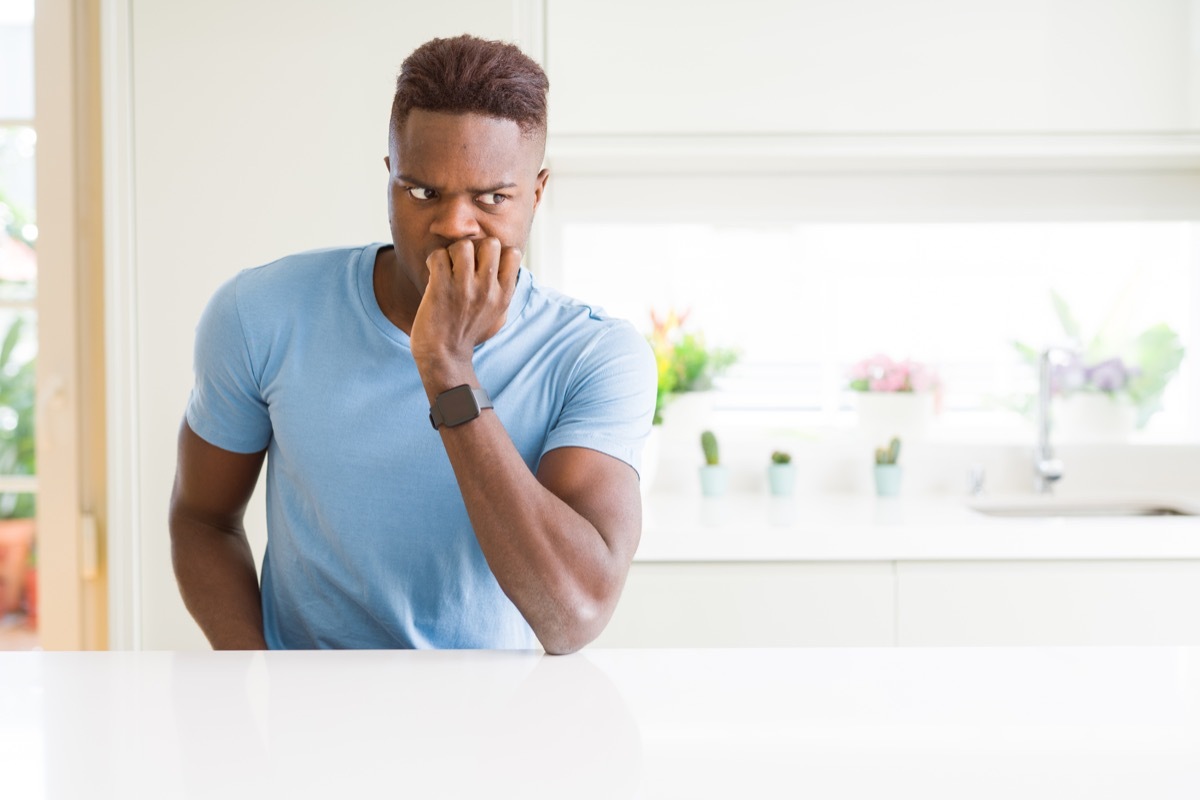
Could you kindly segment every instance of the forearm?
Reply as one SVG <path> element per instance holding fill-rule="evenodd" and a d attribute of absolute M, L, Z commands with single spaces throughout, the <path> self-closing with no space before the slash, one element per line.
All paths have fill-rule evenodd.
<path fill-rule="evenodd" d="M 610 550 L 597 528 L 539 482 L 519 455 L 497 417 L 490 411 L 471 423 L 445 432 L 443 439 L 479 544 L 499 584 L 525 617 L 548 653 L 572 652 L 596 638 L 611 615 L 621 589 L 627 564 Z"/>
<path fill-rule="evenodd" d="M 596 637 L 610 616 L 620 593 L 628 566 L 628 556 L 612 551 L 601 532 L 581 514 L 541 484 L 523 460 L 496 414 L 488 410 L 475 420 L 453 428 L 443 427 L 440 432 L 479 544 L 497 581 L 527 620 L 548 653 L 573 652 Z M 475 384 L 473 374 L 459 374 L 450 380 Z"/>
<path fill-rule="evenodd" d="M 244 531 L 228 531 L 179 515 L 172 515 L 170 522 L 174 571 L 185 605 L 215 650 L 244 650 L 267 649 L 263 628 L 260 591 L 252 553 Z"/>

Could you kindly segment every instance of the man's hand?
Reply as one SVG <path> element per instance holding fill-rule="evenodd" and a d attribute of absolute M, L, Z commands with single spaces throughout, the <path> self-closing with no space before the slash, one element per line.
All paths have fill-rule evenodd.
<path fill-rule="evenodd" d="M 641 511 L 637 475 L 629 465 L 602 453 L 582 447 L 559 447 L 545 454 L 534 474 L 516 449 L 498 414 L 489 412 L 464 425 L 438 428 L 481 551 L 501 588 L 520 611 L 548 653 L 571 653 L 594 639 L 612 615 L 640 537 Z M 521 253 L 493 238 L 475 241 L 461 240 L 428 256 L 429 280 L 410 330 L 411 349 L 431 404 L 439 393 L 458 385 L 480 385 L 472 361 L 474 347 L 495 335 L 504 324 L 517 279 Z"/>
<path fill-rule="evenodd" d="M 427 259 L 429 280 L 413 323 L 410 338 L 414 358 L 424 377 L 429 369 L 470 367 L 474 347 L 496 334 L 505 323 L 508 307 L 513 295 L 522 254 L 516 247 L 504 247 L 496 237 L 477 240 L 462 239 L 443 249 L 435 250 Z"/>

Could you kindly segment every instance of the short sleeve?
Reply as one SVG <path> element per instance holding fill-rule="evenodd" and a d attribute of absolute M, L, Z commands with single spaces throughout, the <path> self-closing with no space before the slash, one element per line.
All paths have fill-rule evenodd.
<path fill-rule="evenodd" d="M 237 276 L 221 286 L 208 303 L 197 326 L 194 351 L 194 384 L 188 403 L 186 415 L 188 424 L 195 433 L 213 445 L 232 452 L 249 453 L 262 451 L 269 444 L 272 430 L 267 405 L 262 396 L 244 331 L 237 296 Z"/>
<path fill-rule="evenodd" d="M 614 323 L 603 331 L 581 356 L 569 383 L 563 410 L 547 437 L 542 454 L 561 447 L 576 446 L 602 452 L 627 463 L 640 473 L 641 452 L 652 423 L 657 387 L 657 374 L 653 354 L 648 343 L 629 323 L 623 321 Z"/>

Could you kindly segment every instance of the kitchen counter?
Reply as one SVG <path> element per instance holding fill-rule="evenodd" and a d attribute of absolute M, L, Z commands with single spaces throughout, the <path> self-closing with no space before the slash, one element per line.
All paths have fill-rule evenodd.
<path fill-rule="evenodd" d="M 987 516 L 971 509 L 969 503 L 1002 504 L 1022 497 L 904 496 L 893 498 L 857 495 L 819 495 L 779 498 L 744 493 L 713 498 L 682 494 L 652 494 L 644 503 L 643 535 L 635 560 L 641 562 L 1040 560 L 1125 560 L 1200 559 L 1200 516 L 1124 517 L 1056 517 L 1008 518 Z M 1200 512 L 1200 501 L 1193 497 L 1105 496 L 1104 500 L 1156 500 Z"/>
<path fill-rule="evenodd" d="M 563 797 L 756 797 L 1085 798 L 1200 797 L 1200 648 L 841 649 L 745 650 L 588 650 L 568 657 L 488 651 L 201 653 L 141 652 L 0 654 L 0 780 L 5 798 L 88 798 Z"/>

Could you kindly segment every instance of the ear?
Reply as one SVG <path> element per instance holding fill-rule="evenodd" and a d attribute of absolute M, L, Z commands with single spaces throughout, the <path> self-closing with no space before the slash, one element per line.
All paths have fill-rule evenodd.
<path fill-rule="evenodd" d="M 535 195 L 534 209 L 535 211 L 542 199 L 549 175 L 549 169 L 543 168 L 538 174 L 536 178 L 534 187 Z"/>
<path fill-rule="evenodd" d="M 385 154 L 384 161 L 385 165 L 390 175 L 390 156 L 386 155 Z"/>

